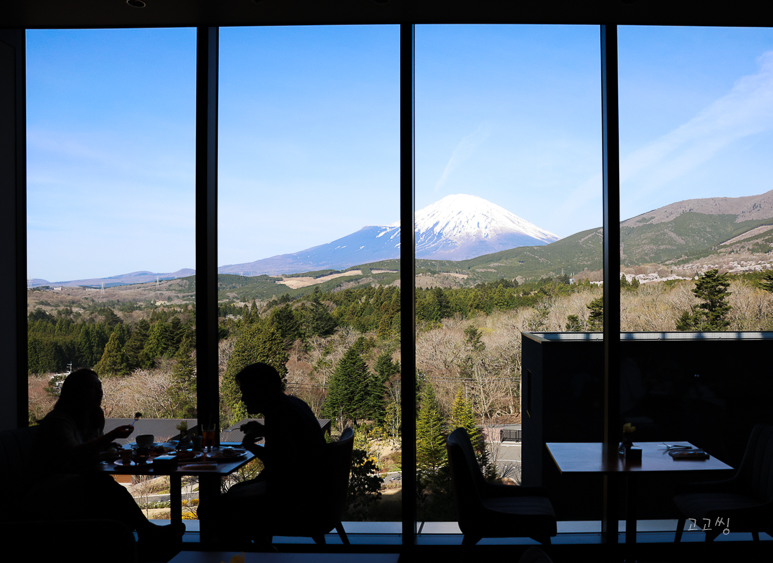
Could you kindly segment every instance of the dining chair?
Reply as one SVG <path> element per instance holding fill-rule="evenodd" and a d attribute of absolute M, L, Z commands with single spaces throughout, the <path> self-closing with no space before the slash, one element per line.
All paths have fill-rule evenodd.
<path fill-rule="evenodd" d="M 325 545 L 325 535 L 335 529 L 344 545 L 350 544 L 342 524 L 341 519 L 347 506 L 347 497 L 354 439 L 354 431 L 350 428 L 346 428 L 338 441 L 326 444 L 323 451 L 321 469 L 319 494 L 294 512 L 291 518 L 278 518 L 268 524 L 267 530 L 271 540 L 275 536 L 303 536 L 310 537 L 319 545 Z"/>
<path fill-rule="evenodd" d="M 472 546 L 485 537 L 529 537 L 543 544 L 551 544 L 550 538 L 556 535 L 557 529 L 555 512 L 544 488 L 503 485 L 487 482 L 484 477 L 477 462 L 469 436 L 463 428 L 457 428 L 447 437 L 447 450 L 457 511 L 459 527 L 464 535 L 462 545 Z"/>
<path fill-rule="evenodd" d="M 682 493 L 675 496 L 674 501 L 680 513 L 674 542 L 680 542 L 686 521 L 689 518 L 705 531 L 705 541 L 712 542 L 720 533 L 739 532 L 751 532 L 754 540 L 758 542 L 760 530 L 773 536 L 773 425 L 759 424 L 752 429 L 740 466 L 734 476 L 726 480 L 688 485 Z"/>
<path fill-rule="evenodd" d="M 553 563 L 551 558 L 543 551 L 539 548 L 535 546 L 529 546 L 524 552 L 519 559 L 517 563 Z"/>

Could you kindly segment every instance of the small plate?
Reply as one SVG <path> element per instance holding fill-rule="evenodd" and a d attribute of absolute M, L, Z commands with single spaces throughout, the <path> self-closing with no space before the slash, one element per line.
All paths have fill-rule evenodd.
<path fill-rule="evenodd" d="M 183 462 L 188 463 L 188 462 L 200 460 L 204 458 L 204 454 L 201 452 L 195 452 L 181 451 L 176 454 L 179 462 Z"/>
<path fill-rule="evenodd" d="M 115 469 L 128 469 L 139 468 L 148 466 L 152 465 L 152 460 L 149 460 L 145 463 L 140 463 L 133 461 L 125 462 L 119 459 L 114 462 Z"/>
<path fill-rule="evenodd" d="M 221 450 L 217 450 L 207 453 L 207 459 L 218 462 L 221 462 L 237 460 L 242 458 L 246 455 L 246 451 L 243 449 L 234 449 L 232 453 L 228 452 L 224 452 Z"/>

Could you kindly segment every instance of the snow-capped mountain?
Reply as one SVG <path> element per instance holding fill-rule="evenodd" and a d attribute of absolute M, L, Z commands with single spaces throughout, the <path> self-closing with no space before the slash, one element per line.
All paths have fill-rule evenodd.
<path fill-rule="evenodd" d="M 447 196 L 417 212 L 415 219 L 416 245 L 416 258 L 463 260 L 490 253 L 522 246 L 544 245 L 559 239 L 557 235 L 544 230 L 497 205 L 477 196 L 460 194 Z"/>
<path fill-rule="evenodd" d="M 559 237 L 480 197 L 468 195 L 450 195 L 416 212 L 415 223 L 416 257 L 426 259 L 463 260 L 520 246 L 544 245 L 556 241 Z M 218 269 L 219 273 L 250 275 L 294 273 L 332 268 L 337 269 L 383 260 L 399 258 L 401 226 L 399 221 L 387 226 L 369 226 L 335 241 L 292 254 L 280 255 L 250 263 L 223 266 Z"/>

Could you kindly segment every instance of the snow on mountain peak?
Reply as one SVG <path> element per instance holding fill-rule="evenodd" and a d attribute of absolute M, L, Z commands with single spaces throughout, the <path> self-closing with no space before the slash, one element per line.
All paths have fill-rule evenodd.
<path fill-rule="evenodd" d="M 470 237 L 481 238 L 515 232 L 546 243 L 553 242 L 561 237 L 544 230 L 497 205 L 477 196 L 461 194 L 447 196 L 436 202 L 416 212 L 415 227 L 417 233 L 441 235 L 446 238 L 459 239 Z"/>

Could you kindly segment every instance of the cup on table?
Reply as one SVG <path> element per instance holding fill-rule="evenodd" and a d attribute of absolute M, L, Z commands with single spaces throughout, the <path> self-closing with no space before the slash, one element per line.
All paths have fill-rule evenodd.
<path fill-rule="evenodd" d="M 129 464 L 131 460 L 132 452 L 130 449 L 121 449 L 120 452 L 120 458 L 122 463 L 127 465 Z"/>
<path fill-rule="evenodd" d="M 143 448 L 147 448 L 151 447 L 154 443 L 154 435 L 148 434 L 138 435 L 136 438 L 136 443 L 138 447 Z"/>
<path fill-rule="evenodd" d="M 202 438 L 203 436 L 202 445 L 204 449 L 210 448 L 208 449 L 211 451 L 215 444 L 215 425 L 204 425 L 202 429 Z"/>

